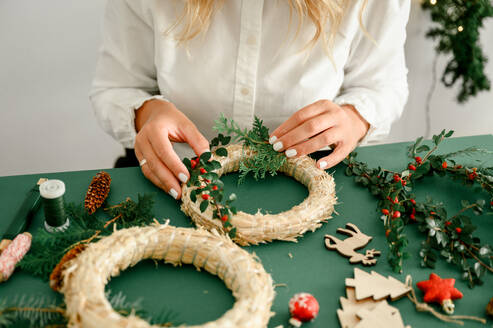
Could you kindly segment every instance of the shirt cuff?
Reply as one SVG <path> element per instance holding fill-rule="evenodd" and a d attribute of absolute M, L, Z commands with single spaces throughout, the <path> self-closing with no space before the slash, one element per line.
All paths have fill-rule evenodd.
<path fill-rule="evenodd" d="M 377 117 L 377 113 L 375 103 L 371 100 L 369 96 L 361 92 L 351 93 L 340 95 L 334 99 L 334 103 L 340 106 L 345 105 L 352 105 L 358 112 L 370 125 L 369 129 L 364 137 L 359 143 L 359 145 L 365 145 L 369 143 L 379 141 L 388 135 L 389 130 L 382 126 L 382 120 Z"/>
<path fill-rule="evenodd" d="M 141 97 L 137 99 L 130 105 L 128 118 L 130 119 L 127 123 L 129 133 L 128 138 L 121 140 L 121 144 L 126 148 L 134 148 L 136 134 L 137 134 L 135 127 L 135 111 L 142 107 L 144 103 L 150 100 L 157 99 L 166 101 L 170 101 L 161 95 L 153 95 L 155 96 Z"/>

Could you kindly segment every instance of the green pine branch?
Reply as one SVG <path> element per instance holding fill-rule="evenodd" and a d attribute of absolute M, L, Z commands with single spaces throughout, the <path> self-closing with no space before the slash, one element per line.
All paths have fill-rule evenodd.
<path fill-rule="evenodd" d="M 269 129 L 263 125 L 263 121 L 255 116 L 253 125 L 250 130 L 240 128 L 238 124 L 233 119 L 227 119 L 222 113 L 220 118 L 215 121 L 214 130 L 231 136 L 233 141 L 240 142 L 255 154 L 251 157 L 242 156 L 239 169 L 240 175 L 238 183 L 242 183 L 248 174 L 252 174 L 256 180 L 265 178 L 266 174 L 270 174 L 272 176 L 276 175 L 281 166 L 286 162 L 286 156 L 282 153 L 275 151 L 268 141 L 269 137 Z"/>
<path fill-rule="evenodd" d="M 476 0 L 472 1 L 456 0 L 438 0 L 436 1 L 422 1 L 422 8 L 430 11 L 432 21 L 437 24 L 428 31 L 426 36 L 437 41 L 436 49 L 437 53 L 452 55 L 447 64 L 441 79 L 444 86 L 451 87 L 457 83 L 461 84 L 457 98 L 460 103 L 464 103 L 471 97 L 482 91 L 490 90 L 490 81 L 484 72 L 487 61 L 480 44 L 480 30 L 483 26 L 484 20 L 493 16 L 493 6 L 491 0 Z"/>
<path fill-rule="evenodd" d="M 55 300 L 45 297 L 20 295 L 12 298 L 5 298 L 0 301 L 0 328 L 25 326 L 38 328 L 43 327 L 66 327 L 68 323 L 66 317 L 66 307 L 64 303 L 60 304 Z M 177 313 L 165 308 L 157 315 L 153 317 L 143 308 L 141 299 L 134 301 L 128 301 L 126 296 L 121 292 L 112 295 L 111 291 L 107 291 L 106 297 L 114 310 L 122 316 L 127 316 L 131 314 L 136 315 L 152 324 L 160 325 L 164 327 L 171 327 L 173 322 L 176 326 Z"/>
<path fill-rule="evenodd" d="M 135 226 L 144 226 L 152 223 L 154 219 L 152 212 L 154 200 L 151 194 L 139 195 L 137 203 L 129 198 L 119 204 L 106 209 L 106 215 L 101 215 L 94 214 L 89 216 L 82 205 L 67 204 L 66 207 L 68 215 L 70 219 L 70 228 L 63 232 L 59 232 L 54 234 L 41 229 L 33 236 L 31 249 L 18 265 L 21 269 L 41 278 L 47 281 L 50 274 L 56 265 L 67 251 L 81 241 L 88 240 L 94 236 L 103 236 L 111 234 L 113 230 L 113 223 L 119 229 Z M 110 225 L 107 223 L 113 220 Z"/>

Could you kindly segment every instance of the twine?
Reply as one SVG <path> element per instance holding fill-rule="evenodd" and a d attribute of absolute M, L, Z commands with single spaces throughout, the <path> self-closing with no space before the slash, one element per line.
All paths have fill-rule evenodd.
<path fill-rule="evenodd" d="M 233 295 L 236 299 L 234 306 L 218 319 L 196 327 L 218 328 L 222 327 L 261 328 L 265 327 L 273 313 L 270 311 L 274 297 L 274 289 L 271 277 L 264 269 L 257 258 L 234 244 L 228 236 L 220 234 L 216 231 L 209 232 L 202 229 L 180 228 L 169 226 L 167 221 L 165 225 L 155 224 L 151 226 L 122 229 L 87 246 L 85 250 L 67 264 L 66 269 L 62 272 L 63 284 L 61 291 L 65 296 L 65 302 L 67 306 L 68 327 L 93 328 L 116 328 L 131 327 L 142 328 L 157 327 L 132 314 L 127 317 L 122 316 L 113 310 L 105 295 L 105 285 L 111 277 L 117 276 L 120 272 L 146 258 L 156 260 L 161 259 L 173 265 L 192 264 L 198 270 L 203 269 L 223 280 L 227 288 L 233 291 Z"/>
<path fill-rule="evenodd" d="M 480 322 L 486 325 L 486 320 L 478 317 L 465 315 L 455 315 L 451 316 L 449 315 L 445 315 L 437 311 L 426 303 L 422 302 L 419 302 L 416 296 L 413 286 L 412 282 L 412 278 L 409 274 L 406 278 L 406 286 L 410 287 L 410 291 L 407 296 L 415 305 L 417 311 L 422 312 L 429 312 L 437 318 L 445 322 L 458 324 L 459 325 L 464 325 L 464 322 L 460 320 L 471 320 Z"/>
<path fill-rule="evenodd" d="M 306 186 L 309 191 L 309 196 L 301 203 L 295 206 L 291 210 L 276 214 L 263 214 L 259 212 L 253 215 L 240 211 L 230 218 L 231 223 L 236 229 L 236 235 L 233 241 L 243 246 L 269 242 L 273 240 L 279 240 L 296 242 L 298 237 L 302 236 L 307 231 L 314 231 L 331 218 L 337 199 L 335 193 L 335 185 L 333 177 L 324 171 L 317 168 L 314 160 L 307 156 L 303 156 L 296 158 L 288 158 L 285 164 L 278 171 L 292 177 Z M 197 226 L 208 230 L 225 231 L 220 220 L 213 219 L 213 210 L 210 206 L 203 214 L 199 209 L 200 202 L 193 203 L 190 198 L 190 192 L 198 187 L 193 186 L 189 187 L 182 184 L 182 201 L 181 210 L 194 221 Z M 221 162 L 221 168 L 216 171 L 219 176 L 238 170 L 240 160 L 245 156 L 252 156 L 251 151 L 238 144 L 227 145 L 228 157 L 220 157 L 213 154 L 213 159 Z"/>

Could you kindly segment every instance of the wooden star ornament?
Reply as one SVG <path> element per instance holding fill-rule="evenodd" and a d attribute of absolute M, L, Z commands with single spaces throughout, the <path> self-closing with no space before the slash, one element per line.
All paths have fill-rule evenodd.
<path fill-rule="evenodd" d="M 425 303 L 431 303 L 433 302 L 441 304 L 444 311 L 448 314 L 453 314 L 455 306 L 451 300 L 463 298 L 463 294 L 459 290 L 454 287 L 455 279 L 451 278 L 443 279 L 435 273 L 430 273 L 429 280 L 423 281 L 417 283 L 417 287 L 425 293 L 424 298 Z"/>

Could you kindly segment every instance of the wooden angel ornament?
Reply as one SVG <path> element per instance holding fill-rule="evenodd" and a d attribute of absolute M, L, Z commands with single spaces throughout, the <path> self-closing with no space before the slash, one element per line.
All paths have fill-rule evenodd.
<path fill-rule="evenodd" d="M 365 254 L 358 253 L 356 250 L 360 249 L 367 245 L 371 241 L 372 237 L 365 234 L 360 231 L 357 226 L 351 223 L 346 223 L 346 228 L 348 229 L 338 228 L 337 232 L 347 235 L 351 237 L 341 240 L 331 235 L 325 235 L 325 245 L 328 250 L 337 250 L 342 255 L 349 258 L 349 262 L 353 264 L 362 262 L 362 264 L 367 266 L 376 264 L 377 260 L 373 257 L 380 255 L 380 251 L 374 250 L 376 249 L 367 250 Z"/>

